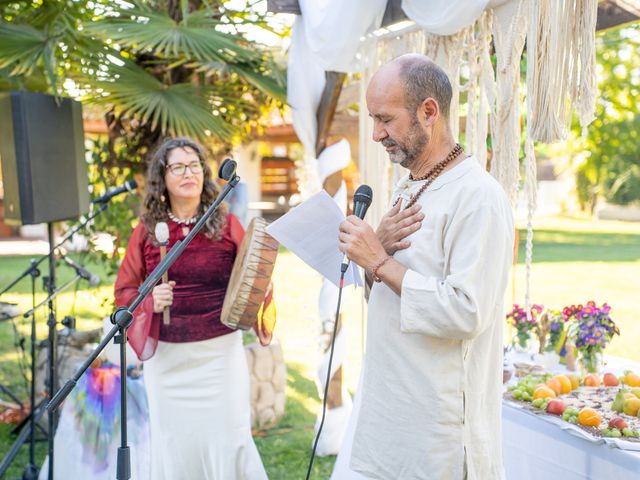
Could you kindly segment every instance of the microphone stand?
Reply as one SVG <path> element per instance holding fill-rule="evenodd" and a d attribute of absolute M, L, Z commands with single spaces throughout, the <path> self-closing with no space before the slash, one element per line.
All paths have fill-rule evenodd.
<path fill-rule="evenodd" d="M 3 460 L 0 466 L 0 478 L 4 478 L 3 477 L 23 443 L 24 443 L 29 436 L 29 462 L 23 475 L 23 480 L 34 480 L 38 478 L 39 469 L 35 464 L 34 456 L 36 427 L 38 422 L 46 412 L 44 401 L 36 408 L 35 403 L 35 311 L 46 304 L 52 305 L 53 300 L 62 292 L 82 278 L 78 273 L 76 276 L 57 289 L 51 292 L 49 296 L 30 310 L 21 315 L 25 318 L 32 317 L 32 345 L 31 350 L 32 360 L 31 371 L 32 369 L 31 393 L 32 410 L 30 414 L 29 421 L 23 429 L 11 450 Z M 53 433 L 51 424 L 55 425 L 55 419 L 50 413 L 49 418 L 49 455 L 53 451 L 52 442 Z M 53 350 L 49 349 L 48 368 L 51 366 L 49 360 L 55 360 L 49 358 Z M 48 472 L 53 479 L 53 469 Z M 50 384 L 48 387 L 52 392 L 55 391 Z M 56 335 L 55 324 L 53 329 Z M 50 464 L 53 462 L 50 458 Z"/>
<path fill-rule="evenodd" d="M 127 330 L 133 320 L 133 313 L 160 280 L 164 274 L 183 252 L 191 241 L 203 227 L 207 221 L 227 195 L 239 182 L 240 177 L 232 173 L 232 177 L 211 206 L 207 210 L 184 240 L 176 242 L 166 256 L 151 273 L 138 289 L 139 294 L 129 307 L 119 307 L 111 314 L 111 321 L 114 326 L 66 384 L 55 394 L 46 407 L 50 412 L 55 411 L 76 385 L 79 379 L 115 336 L 115 343 L 120 344 L 120 364 L 121 386 L 120 392 L 121 414 L 121 445 L 118 449 L 116 480 L 130 480 L 131 474 L 130 451 L 127 440 L 127 407 L 126 403 L 127 395 L 127 365 L 126 354 Z"/>
<path fill-rule="evenodd" d="M 52 223 L 48 222 L 48 240 L 50 249 L 48 253 L 42 256 L 37 260 L 32 259 L 30 266 L 0 292 L 0 297 L 11 289 L 27 275 L 32 275 L 32 285 L 33 307 L 25 316 L 33 315 L 31 326 L 31 386 L 30 393 L 31 409 L 29 427 L 25 427 L 0 467 L 0 479 L 2 477 L 29 434 L 30 435 L 29 450 L 29 461 L 23 476 L 24 480 L 35 480 L 40 470 L 35 465 L 35 428 L 37 420 L 42 417 L 46 409 L 42 408 L 36 419 L 35 412 L 35 344 L 36 340 L 35 317 L 35 310 L 44 303 L 49 303 L 49 315 L 47 323 L 49 329 L 47 346 L 48 350 L 48 387 L 50 394 L 57 390 L 56 374 L 57 340 L 55 309 L 52 301 L 58 293 L 80 278 L 76 278 L 56 291 L 55 282 L 55 259 L 54 252 L 80 230 L 86 227 L 91 221 L 105 210 L 109 205 L 108 201 L 101 204 L 99 208 L 75 227 L 65 234 L 58 244 L 52 247 L 54 240 Z M 41 274 L 38 267 L 45 259 L 49 259 L 49 269 L 50 273 L 47 283 L 49 297 L 42 303 L 35 307 L 35 278 Z M 48 452 L 50 457 L 48 473 L 48 480 L 53 480 L 53 469 L 54 431 L 57 423 L 54 415 L 49 415 L 48 424 Z"/>
<path fill-rule="evenodd" d="M 36 261 L 32 260 L 30 266 L 0 292 L 0 297 L 12 288 L 27 275 L 30 275 L 34 268 L 35 268 L 46 259 L 48 259 L 50 254 L 54 252 L 80 230 L 84 228 L 88 224 L 108 207 L 109 203 L 102 203 L 99 209 L 98 209 L 83 221 L 71 230 L 61 239 L 59 243 L 50 249 L 49 253 L 42 256 Z M 51 245 L 53 239 L 49 239 Z"/>

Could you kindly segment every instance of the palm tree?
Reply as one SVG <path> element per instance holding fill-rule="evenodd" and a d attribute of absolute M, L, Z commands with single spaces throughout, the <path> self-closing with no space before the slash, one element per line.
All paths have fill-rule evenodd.
<path fill-rule="evenodd" d="M 118 143 L 126 141 L 129 166 L 137 170 L 142 166 L 141 159 L 167 135 L 186 135 L 228 144 L 250 132 L 267 110 L 284 99 L 284 77 L 268 51 L 240 34 L 239 28 L 250 24 L 260 28 L 268 28 L 264 18 L 252 11 L 241 12 L 228 9 L 222 0 L 92 0 L 45 0 L 41 2 L 0 0 L 0 90 L 22 89 L 52 93 L 58 95 L 70 92 L 89 105 L 96 105 L 104 109 L 109 130 L 108 154 L 105 167 L 122 166 L 116 152 Z"/>
<path fill-rule="evenodd" d="M 167 136 L 184 135 L 198 138 L 210 146 L 231 145 L 254 130 L 268 111 L 285 99 L 284 76 L 268 50 L 241 35 L 242 27 L 269 28 L 264 17 L 249 8 L 244 12 L 227 9 L 224 0 L 43 0 L 38 3 L 31 0 L 0 0 L 0 91 L 23 90 L 73 96 L 83 101 L 85 108 L 104 113 L 108 129 L 108 140 L 95 139 L 89 163 L 89 179 L 97 195 L 135 173 L 144 173 L 148 153 Z M 111 233 L 116 239 L 115 252 L 96 257 L 113 269 L 118 265 L 118 246 L 124 244 L 139 205 L 134 196 L 119 198 L 93 225 L 95 231 Z"/>

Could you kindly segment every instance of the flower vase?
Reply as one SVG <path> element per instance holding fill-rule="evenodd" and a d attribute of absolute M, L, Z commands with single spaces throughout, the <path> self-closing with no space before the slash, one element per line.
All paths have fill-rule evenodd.
<path fill-rule="evenodd" d="M 603 351 L 579 351 L 578 358 L 581 371 L 582 375 L 591 374 L 595 374 L 599 376 L 603 375 L 604 367 Z"/>
<path fill-rule="evenodd" d="M 531 340 L 530 338 L 525 339 L 515 336 L 512 341 L 513 351 L 520 354 L 529 353 L 531 352 L 530 344 Z"/>

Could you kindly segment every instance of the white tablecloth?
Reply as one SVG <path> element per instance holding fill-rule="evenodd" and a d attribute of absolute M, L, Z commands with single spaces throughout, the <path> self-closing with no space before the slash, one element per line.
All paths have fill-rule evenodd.
<path fill-rule="evenodd" d="M 588 479 L 597 480 L 606 479 L 615 480 L 640 479 L 640 452 L 625 450 L 599 442 L 585 433 L 582 439 L 580 434 L 561 428 L 562 422 L 552 418 L 544 418 L 504 402 L 503 407 L 503 450 L 505 471 L 507 480 L 576 480 Z M 627 359 L 605 356 L 605 370 L 619 375 L 628 369 L 640 372 L 640 365 Z M 566 373 L 564 366 L 560 365 L 551 370 L 555 373 Z M 520 355 L 511 357 L 512 361 L 525 361 L 529 360 Z M 618 440 L 608 439 L 614 443 Z"/>
<path fill-rule="evenodd" d="M 503 451 L 506 480 L 581 480 L 585 479 L 598 480 L 623 480 L 640 479 L 640 452 L 629 451 L 597 443 L 578 437 L 535 415 L 505 402 L 503 406 Z"/>
<path fill-rule="evenodd" d="M 581 438 L 580 433 L 565 431 L 551 419 L 544 418 L 504 402 L 502 418 L 503 424 L 503 451 L 506 480 L 640 480 L 640 452 L 624 450 L 604 444 L 597 443 L 592 439 Z M 359 412 L 359 396 L 356 395 L 352 415 L 331 480 L 364 480 L 364 477 L 352 471 L 348 467 L 356 419 Z M 619 374 L 628 368 L 640 372 L 640 364 L 613 357 L 606 357 L 606 370 Z M 564 368 L 560 366 L 558 373 Z"/>

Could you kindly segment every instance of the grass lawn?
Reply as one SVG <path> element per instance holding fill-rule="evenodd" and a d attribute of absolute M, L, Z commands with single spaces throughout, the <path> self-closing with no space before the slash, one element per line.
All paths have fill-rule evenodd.
<path fill-rule="evenodd" d="M 606 302 L 612 306 L 612 314 L 623 334 L 611 344 L 608 353 L 640 361 L 640 350 L 636 343 L 640 335 L 637 294 L 640 290 L 640 225 L 611 222 L 591 222 L 567 219 L 550 219 L 536 223 L 534 261 L 531 273 L 531 301 L 560 309 L 566 304 L 583 303 L 591 299 L 599 303 Z M 320 405 L 314 381 L 317 359 L 317 296 L 321 278 L 290 253 L 284 252 L 279 257 L 274 275 L 279 320 L 277 334 L 283 346 L 288 369 L 287 407 L 286 416 L 276 428 L 257 434 L 256 441 L 270 478 L 281 480 L 304 478 L 313 437 L 313 425 Z M 76 314 L 79 329 L 95 328 L 102 317 L 110 312 L 111 281 L 97 288 L 87 288 L 83 283 L 78 291 L 62 294 L 57 301 L 59 319 L 68 314 Z M 362 303 L 359 292 L 348 290 L 344 300 L 345 328 L 350 346 L 344 370 L 344 377 L 348 388 L 354 392 L 358 380 L 362 350 Z M 0 324 L 0 383 L 7 385 L 22 398 L 27 398 L 23 379 L 19 373 L 13 329 L 8 321 Z M 523 304 L 525 283 L 524 250 L 525 232 L 521 232 L 521 254 L 506 298 Z M 28 257 L 0 257 L 0 288 L 7 284 L 28 265 Z M 29 281 L 25 280 L 14 291 L 4 296 L 1 300 L 18 302 L 24 310 L 30 308 L 31 301 Z M 316 460 L 314 479 L 328 479 L 335 458 L 331 457 Z M 9 435 L 10 427 L 0 425 L 0 457 L 6 455 L 13 440 Z M 27 452 L 24 448 L 7 478 L 17 478 L 22 474 Z M 42 340 L 46 335 L 44 311 L 38 318 L 38 337 Z M 72 277 L 68 269 L 61 266 L 58 271 L 58 285 Z M 43 459 L 47 445 L 39 443 L 38 458 Z M 88 269 L 104 278 L 98 265 L 89 265 Z M 20 332 L 27 334 L 27 325 L 19 325 Z"/>

